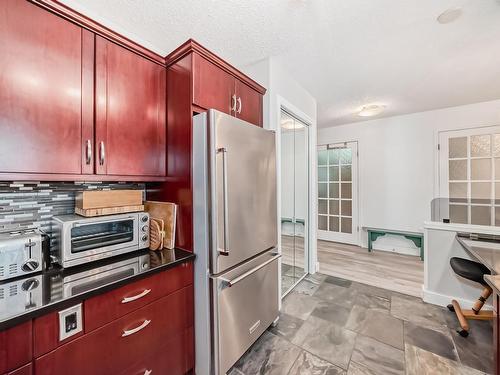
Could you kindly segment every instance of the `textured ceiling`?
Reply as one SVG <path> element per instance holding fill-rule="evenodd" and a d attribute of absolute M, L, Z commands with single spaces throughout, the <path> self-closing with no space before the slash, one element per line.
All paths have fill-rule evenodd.
<path fill-rule="evenodd" d="M 366 103 L 378 103 L 386 105 L 387 109 L 380 117 L 428 110 L 496 99 L 500 98 L 500 0 L 238 0 L 60 0 L 64 3 L 133 39 L 164 56 L 190 37 L 195 39 L 236 66 L 243 66 L 269 56 L 276 56 L 286 70 L 290 73 L 318 100 L 318 126 L 329 126 L 364 120 L 353 114 L 357 108 Z M 464 14 L 454 23 L 443 25 L 436 22 L 436 17 L 447 8 L 461 6 Z"/>

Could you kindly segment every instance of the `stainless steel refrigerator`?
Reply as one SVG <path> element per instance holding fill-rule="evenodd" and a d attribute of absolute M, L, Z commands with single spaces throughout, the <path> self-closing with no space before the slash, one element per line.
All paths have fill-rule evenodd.
<path fill-rule="evenodd" d="M 214 110 L 194 116 L 193 137 L 194 250 L 197 256 L 195 263 L 195 321 L 196 355 L 195 365 L 197 375 L 224 375 L 265 330 L 278 318 L 279 308 L 277 234 L 276 161 L 275 133 Z"/>

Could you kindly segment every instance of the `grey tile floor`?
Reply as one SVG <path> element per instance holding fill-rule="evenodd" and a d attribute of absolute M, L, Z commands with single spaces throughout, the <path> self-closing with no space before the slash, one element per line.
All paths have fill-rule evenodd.
<path fill-rule="evenodd" d="M 471 321 L 471 335 L 464 339 L 456 333 L 457 323 L 454 314 L 443 308 L 424 303 L 421 299 L 334 277 L 318 274 L 305 278 L 283 301 L 282 310 L 278 324 L 266 331 L 252 347 L 246 352 L 229 373 L 233 375 L 273 374 L 282 375 L 368 375 L 405 374 L 410 375 L 443 374 L 475 375 L 492 373 L 493 349 L 492 326 L 490 322 Z"/>

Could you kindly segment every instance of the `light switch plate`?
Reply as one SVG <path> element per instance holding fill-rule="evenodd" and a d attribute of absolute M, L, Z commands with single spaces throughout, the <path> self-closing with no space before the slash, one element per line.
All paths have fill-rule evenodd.
<path fill-rule="evenodd" d="M 79 304 L 58 312 L 59 316 L 59 341 L 62 341 L 82 331 L 83 330 L 82 315 L 82 303 Z M 67 327 L 66 321 L 69 320 L 73 322 L 73 327 Z"/>

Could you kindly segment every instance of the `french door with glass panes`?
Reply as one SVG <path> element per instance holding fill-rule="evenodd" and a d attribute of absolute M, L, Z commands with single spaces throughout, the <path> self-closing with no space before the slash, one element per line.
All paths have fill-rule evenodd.
<path fill-rule="evenodd" d="M 456 223 L 500 226 L 500 126 L 485 127 L 453 131 L 439 132 L 439 192 L 441 198 L 449 198 L 449 204 L 445 205 L 449 209 L 448 216 L 451 223 Z"/>
<path fill-rule="evenodd" d="M 318 146 L 318 239 L 345 243 L 358 244 L 358 161 L 357 142 L 347 142 L 343 143 Z"/>

